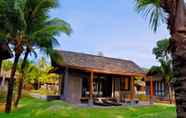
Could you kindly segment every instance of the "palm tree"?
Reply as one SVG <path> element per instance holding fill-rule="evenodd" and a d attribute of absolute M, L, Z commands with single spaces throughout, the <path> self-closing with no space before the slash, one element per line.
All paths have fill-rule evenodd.
<path fill-rule="evenodd" d="M 27 27 L 24 32 L 26 37 L 27 37 L 26 42 L 26 49 L 25 53 L 21 67 L 21 76 L 19 81 L 16 99 L 14 105 L 16 108 L 17 106 L 21 97 L 23 83 L 24 73 L 25 67 L 28 56 L 30 53 L 35 52 L 34 49 L 34 48 L 38 48 L 44 50 L 44 52 L 50 55 L 54 55 L 55 54 L 54 47 L 56 44 L 59 44 L 55 36 L 62 32 L 68 35 L 72 32 L 70 25 L 61 19 L 56 18 L 50 19 L 48 15 L 48 11 L 52 8 L 55 8 L 57 4 L 57 0 L 42 0 L 44 1 L 38 0 L 27 0 L 24 7 L 25 7 L 22 12 L 24 13 L 24 18 L 23 18 L 27 26 Z"/>
<path fill-rule="evenodd" d="M 166 81 L 168 88 L 169 91 L 168 92 L 170 104 L 172 104 L 172 97 L 171 99 L 172 95 L 172 85 L 171 84 L 173 80 L 173 74 L 171 66 L 172 68 L 172 61 L 170 60 L 168 61 L 160 60 L 160 65 L 161 63 L 160 69 L 161 67 L 161 72 Z"/>
<path fill-rule="evenodd" d="M 22 18 L 22 14 L 21 14 L 20 10 L 22 6 L 19 4 L 22 4 L 23 1 L 17 0 L 1 0 L 0 3 L 0 26 L 1 24 L 0 33 L 0 39 L 6 40 L 12 45 L 14 52 L 14 56 L 15 56 L 13 65 L 11 71 L 10 78 L 8 84 L 8 90 L 6 104 L 6 108 L 5 110 L 7 113 L 10 112 L 12 102 L 14 83 L 14 78 L 16 70 L 17 65 L 20 57 L 22 53 L 24 48 L 22 44 L 24 44 L 25 40 L 25 35 L 24 37 L 23 30 L 24 30 L 26 26 Z"/>
<path fill-rule="evenodd" d="M 186 17 L 185 10 L 186 8 L 184 0 L 136 0 L 136 4 L 137 10 L 140 14 L 141 13 L 145 14 L 145 16 L 150 16 L 150 24 L 154 31 L 156 31 L 158 26 L 162 23 L 167 23 L 171 36 L 171 53 L 173 61 L 173 66 L 174 78 L 176 79 L 174 83 L 175 92 L 177 117 L 182 118 L 182 117 L 186 117 L 185 107 L 186 101 L 185 102 L 186 96 L 186 68 L 186 51 L 185 44 L 186 46 L 185 37 L 186 29 L 185 25 L 186 21 Z"/>
<path fill-rule="evenodd" d="M 6 40 L 12 45 L 14 52 L 15 56 L 14 63 L 12 67 L 12 69 L 10 79 L 8 86 L 8 91 L 6 105 L 6 110 L 5 110 L 8 114 L 11 110 L 11 107 L 13 94 L 14 82 L 14 78 L 16 70 L 17 65 L 19 61 L 21 55 L 25 50 L 25 55 L 24 60 L 26 60 L 30 52 L 33 51 L 33 47 L 40 48 L 49 54 L 54 54 L 56 55 L 53 49 L 53 45 L 58 41 L 55 40 L 55 36 L 61 32 L 69 32 L 72 30 L 68 28 L 70 27 L 67 23 L 62 20 L 58 19 L 49 19 L 48 15 L 48 11 L 52 8 L 56 7 L 57 5 L 57 0 L 1 0 L 0 3 L 0 26 L 1 24 L 0 32 L 0 36 L 1 38 Z M 23 71 L 25 65 L 25 61 L 23 61 L 22 68 Z M 22 85 L 21 83 L 20 86 Z"/>
<path fill-rule="evenodd" d="M 169 91 L 168 90 L 169 100 L 171 104 L 172 102 L 171 97 L 172 92 L 171 87 L 171 81 L 173 81 L 172 63 L 172 59 L 170 53 L 169 46 L 170 48 L 170 39 L 162 39 L 157 42 L 157 46 L 154 48 L 153 49 L 153 54 L 155 54 L 156 58 L 160 63 L 160 66 L 159 67 L 153 66 L 150 70 L 151 73 L 153 73 L 153 72 L 161 74 L 166 81 Z"/>

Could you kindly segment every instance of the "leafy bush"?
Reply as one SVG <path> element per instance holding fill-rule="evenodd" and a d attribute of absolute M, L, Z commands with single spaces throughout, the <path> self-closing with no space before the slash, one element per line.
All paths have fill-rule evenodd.
<path fill-rule="evenodd" d="M 149 97 L 143 94 L 139 94 L 141 95 L 138 95 L 138 99 L 141 101 L 148 101 L 149 99 Z"/>

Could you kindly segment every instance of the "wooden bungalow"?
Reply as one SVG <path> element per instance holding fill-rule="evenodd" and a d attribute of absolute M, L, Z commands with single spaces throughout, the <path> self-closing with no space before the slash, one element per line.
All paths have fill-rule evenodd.
<path fill-rule="evenodd" d="M 172 86 L 171 88 L 171 96 L 169 96 L 169 89 L 167 81 L 165 80 L 163 76 L 159 73 L 149 73 L 148 71 L 147 75 L 146 84 L 146 95 L 152 97 L 154 101 L 169 101 L 170 98 L 173 102 L 174 100 L 174 90 Z"/>
<path fill-rule="evenodd" d="M 51 57 L 52 63 L 52 67 L 53 65 L 54 69 L 50 71 L 61 75 L 60 78 L 60 92 L 61 98 L 68 102 L 78 104 L 83 102 L 84 103 L 93 103 L 94 100 L 100 98 L 112 98 L 118 101 L 122 102 L 126 102 L 127 100 L 134 101 L 135 101 L 135 93 L 136 95 L 135 88 L 135 82 L 134 82 L 136 77 L 140 78 L 144 81 L 146 77 L 145 73 L 138 65 L 133 62 L 128 60 L 112 58 L 108 57 L 93 55 L 81 53 L 66 51 L 58 51 L 58 52 L 63 58 L 63 60 L 55 60 L 55 59 Z"/>

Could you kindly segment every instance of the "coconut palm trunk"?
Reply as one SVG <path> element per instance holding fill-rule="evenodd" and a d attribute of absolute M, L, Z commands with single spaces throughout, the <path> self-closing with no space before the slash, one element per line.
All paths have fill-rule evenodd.
<path fill-rule="evenodd" d="M 23 86 L 24 78 L 24 70 L 26 66 L 26 62 L 29 54 L 30 52 L 28 48 L 25 53 L 23 61 L 21 67 L 21 76 L 18 83 L 17 94 L 16 99 L 15 97 L 14 107 L 17 108 L 20 98 L 21 100 Z"/>
<path fill-rule="evenodd" d="M 174 84 L 175 94 L 177 110 L 177 117 L 180 118 L 186 118 L 186 46 L 186 41 L 185 43 L 186 38 L 180 34 L 177 34 L 174 40 L 174 48 L 175 48 L 172 52 L 173 58 L 173 62 L 174 74 L 175 74 L 174 76 L 176 79 Z"/>
<path fill-rule="evenodd" d="M 5 112 L 7 113 L 11 112 L 12 104 L 13 95 L 14 81 L 14 77 L 16 72 L 16 68 L 20 57 L 21 53 L 16 53 L 15 56 L 14 62 L 12 67 L 11 74 L 11 75 L 8 82 L 8 91 L 7 95 L 6 104 Z"/>
<path fill-rule="evenodd" d="M 177 118 L 186 118 L 186 7 L 185 0 L 136 0 L 137 2 L 136 7 L 137 5 L 137 12 L 142 13 L 146 14 L 144 15 L 149 15 L 150 19 L 150 24 L 154 31 L 156 31 L 158 26 L 162 23 L 167 23 L 168 27 L 167 28 L 169 29 L 171 37 L 171 42 L 170 46 L 172 58 L 172 64 L 174 76 L 174 82 L 173 84 L 175 93 L 176 105 L 177 114 Z"/>
<path fill-rule="evenodd" d="M 186 31 L 185 22 L 186 24 L 185 5 L 184 0 L 161 0 L 161 6 L 168 14 L 169 15 L 168 20 L 168 28 L 170 29 L 170 33 L 172 37 L 171 42 L 171 49 L 173 61 L 173 69 L 175 81 L 174 84 L 175 96 L 176 100 L 176 104 L 177 118 L 186 118 Z"/>

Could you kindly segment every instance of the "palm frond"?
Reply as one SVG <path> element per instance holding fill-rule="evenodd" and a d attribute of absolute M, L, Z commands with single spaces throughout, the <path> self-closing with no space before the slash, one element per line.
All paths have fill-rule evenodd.
<path fill-rule="evenodd" d="M 20 22 L 18 23 L 20 23 L 20 27 L 22 27 L 24 31 L 25 27 L 26 29 L 26 24 L 25 15 L 23 11 L 25 10 L 25 8 L 26 0 L 15 0 L 14 7 L 14 8 L 17 13 L 19 17 Z"/>
<path fill-rule="evenodd" d="M 41 13 L 39 12 L 43 12 L 43 10 L 46 14 L 46 10 L 47 11 L 52 8 L 54 8 L 58 5 L 57 0 L 40 0 L 37 4 L 35 8 L 34 8 L 32 13 L 32 17 L 36 17 Z"/>
<path fill-rule="evenodd" d="M 35 32 L 34 32 L 33 36 L 35 36 L 35 37 L 39 34 L 44 32 L 50 34 L 57 34 L 61 32 L 66 33 L 64 34 L 70 35 L 72 31 L 70 24 L 69 24 L 63 20 L 61 19 L 56 18 L 52 19 L 46 22 L 46 23 L 43 28 L 42 26 L 41 29 Z"/>
<path fill-rule="evenodd" d="M 149 22 L 149 24 L 153 31 L 156 32 L 158 28 L 158 26 L 165 22 L 166 20 L 166 15 L 162 8 L 161 8 L 160 4 L 160 0 L 136 0 L 136 11 L 140 14 L 142 14 L 146 19 L 148 16 Z"/>
<path fill-rule="evenodd" d="M 62 19 L 56 18 L 52 18 L 54 19 L 51 19 L 48 21 L 46 23 L 47 26 L 55 26 L 57 30 L 58 26 L 59 27 L 59 31 L 60 31 L 67 34 L 68 35 L 69 35 L 73 32 L 72 31 L 71 25 Z"/>

